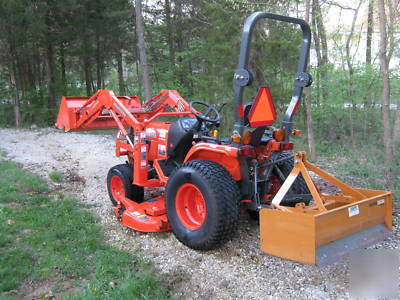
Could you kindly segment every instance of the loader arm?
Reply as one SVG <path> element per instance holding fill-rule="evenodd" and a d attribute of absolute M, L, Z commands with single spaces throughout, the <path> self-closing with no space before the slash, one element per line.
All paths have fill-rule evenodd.
<path fill-rule="evenodd" d="M 140 109 L 140 100 L 136 97 L 116 97 L 112 90 L 99 90 L 94 95 L 89 98 L 85 97 L 63 97 L 61 103 L 56 125 L 57 128 L 63 129 L 66 131 L 104 129 L 117 127 L 121 130 L 125 126 L 134 126 L 138 124 L 137 120 L 130 112 L 136 109 Z"/>
<path fill-rule="evenodd" d="M 117 97 L 112 90 L 100 90 L 90 97 L 62 97 L 60 108 L 55 126 L 66 131 L 105 129 L 112 128 L 118 128 L 125 137 L 127 134 L 124 126 L 128 126 L 141 131 L 146 125 L 161 116 L 170 115 L 178 116 L 185 115 L 191 115 L 188 103 L 174 90 L 164 90 L 141 106 L 139 97 L 133 96 L 134 97 L 121 96 Z M 167 111 L 172 109 L 172 112 Z"/>
<path fill-rule="evenodd" d="M 125 136 L 127 135 L 124 125 L 132 127 L 138 125 L 138 121 L 134 117 L 128 109 L 115 95 L 113 91 L 109 90 L 100 90 L 86 102 L 83 107 L 78 110 L 80 117 L 78 120 L 77 125 L 78 128 L 82 127 L 86 127 L 96 120 L 103 112 L 104 109 L 107 109 L 109 113 L 114 120 L 122 134 Z"/>
<path fill-rule="evenodd" d="M 57 127 L 66 131 L 88 130 L 114 128 L 118 128 L 119 132 L 116 138 L 116 146 L 115 150 L 118 157 L 124 155 L 128 156 L 128 160 L 134 169 L 133 183 L 142 186 L 158 186 L 162 184 L 160 180 L 148 178 L 148 170 L 150 150 L 146 138 L 147 134 L 146 129 L 150 128 L 154 133 L 155 127 L 160 122 L 155 122 L 158 117 L 165 116 L 180 116 L 188 115 L 194 117 L 187 102 L 182 98 L 176 90 L 164 90 L 142 105 L 138 97 L 117 97 L 112 90 L 100 90 L 91 97 L 63 97 L 61 103 L 56 125 Z M 164 131 L 164 137 L 160 137 L 162 146 L 166 147 L 165 131 L 170 126 L 165 124 L 165 128 L 158 128 Z M 128 134 L 126 127 L 129 127 L 134 130 Z M 154 156 L 154 152 L 151 157 L 153 162 Z"/>

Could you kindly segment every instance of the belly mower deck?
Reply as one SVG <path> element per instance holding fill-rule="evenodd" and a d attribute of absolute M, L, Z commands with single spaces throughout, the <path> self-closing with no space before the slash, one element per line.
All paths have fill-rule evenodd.
<path fill-rule="evenodd" d="M 122 225 L 126 226 L 135 230 L 143 232 L 159 232 L 171 230 L 166 213 L 164 196 L 162 195 L 155 198 L 139 203 L 132 201 L 125 197 L 120 197 L 118 205 L 113 208 Z"/>

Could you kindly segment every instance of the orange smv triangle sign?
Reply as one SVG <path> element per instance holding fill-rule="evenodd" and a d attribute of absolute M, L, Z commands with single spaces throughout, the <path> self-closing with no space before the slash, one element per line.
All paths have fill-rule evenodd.
<path fill-rule="evenodd" d="M 276 118 L 276 114 L 275 109 L 269 89 L 270 88 L 264 87 L 260 87 L 259 91 L 250 111 L 248 119 L 251 127 L 256 127 L 267 126 L 271 125 L 275 122 Z"/>

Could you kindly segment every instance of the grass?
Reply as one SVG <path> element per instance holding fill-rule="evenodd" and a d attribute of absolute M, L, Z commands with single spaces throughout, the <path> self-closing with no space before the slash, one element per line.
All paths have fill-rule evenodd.
<path fill-rule="evenodd" d="M 0 298 L 14 299 L 15 295 L 6 292 L 12 290 L 21 290 L 21 286 L 31 281 L 38 284 L 45 282 L 51 282 L 51 291 L 68 299 L 142 299 L 167 298 L 167 293 L 153 273 L 152 267 L 134 254 L 122 251 L 106 243 L 101 227 L 97 224 L 99 220 L 88 210 L 82 208 L 82 203 L 73 198 L 65 198 L 61 200 L 55 200 L 54 195 L 43 179 L 22 169 L 12 161 L 0 160 Z M 79 292 L 69 293 L 63 284 L 67 282 Z"/>
<path fill-rule="evenodd" d="M 49 174 L 49 178 L 54 181 L 57 182 L 61 182 L 63 178 L 63 174 L 61 172 L 55 171 L 50 173 Z"/>

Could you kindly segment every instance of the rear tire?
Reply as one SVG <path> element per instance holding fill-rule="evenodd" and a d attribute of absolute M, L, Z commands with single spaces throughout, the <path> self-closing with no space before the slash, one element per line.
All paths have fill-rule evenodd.
<path fill-rule="evenodd" d="M 277 159 L 288 158 L 277 164 L 278 167 L 286 178 L 287 178 L 293 168 L 294 164 L 294 159 L 292 154 L 288 152 L 281 152 Z M 299 175 L 288 192 L 288 194 L 311 194 L 304 179 L 300 173 Z M 280 205 L 294 207 L 298 203 L 303 201 L 287 201 L 283 199 Z M 310 200 L 304 201 L 307 206 L 309 204 Z M 280 177 L 276 174 L 275 174 L 278 178 Z"/>
<path fill-rule="evenodd" d="M 132 184 L 132 178 L 133 170 L 131 166 L 127 164 L 121 164 L 113 167 L 109 170 L 107 178 L 107 186 L 110 199 L 113 205 L 116 206 L 118 201 L 118 195 L 120 194 L 133 201 L 138 203 L 143 202 L 144 198 L 144 191 L 143 187 Z"/>
<path fill-rule="evenodd" d="M 228 171 L 220 165 L 212 161 L 196 160 L 185 163 L 171 174 L 166 189 L 166 206 L 168 218 L 172 229 L 177 239 L 190 248 L 198 250 L 209 250 L 214 249 L 232 238 L 237 229 L 239 221 L 239 207 L 240 193 L 237 185 Z"/>
<path fill-rule="evenodd" d="M 281 152 L 277 159 L 281 159 L 285 158 L 287 159 L 277 164 L 278 168 L 280 169 L 286 179 L 292 170 L 294 165 L 294 159 L 292 154 L 288 152 Z M 288 194 L 311 194 L 302 175 L 300 174 L 295 181 L 292 186 L 289 190 Z M 284 198 L 279 205 L 293 207 L 298 203 L 303 202 L 308 206 L 311 200 L 299 201 L 288 201 Z M 248 213 L 251 219 L 259 220 L 259 211 L 248 210 Z M 281 186 L 283 183 L 283 181 L 279 180 L 279 176 L 273 170 L 273 174 L 280 182 Z"/>

